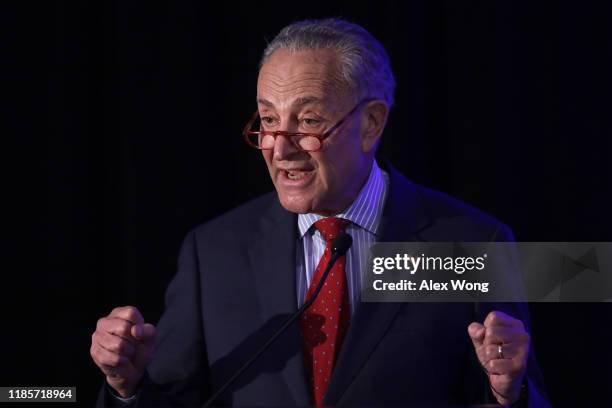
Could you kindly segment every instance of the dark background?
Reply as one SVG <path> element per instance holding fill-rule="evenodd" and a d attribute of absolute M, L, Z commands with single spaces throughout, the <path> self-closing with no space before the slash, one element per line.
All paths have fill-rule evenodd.
<path fill-rule="evenodd" d="M 1 385 L 77 385 L 80 403 L 91 404 L 103 378 L 89 357 L 90 337 L 97 319 L 119 305 L 136 305 L 147 319 L 155 323 L 162 312 L 164 290 L 175 271 L 176 255 L 188 229 L 272 188 L 261 157 L 242 143 L 240 131 L 254 109 L 258 59 L 267 42 L 287 23 L 299 19 L 338 15 L 361 24 L 378 37 L 389 51 L 398 84 L 396 100 L 380 151 L 412 180 L 454 195 L 496 216 L 514 229 L 517 241 L 612 241 L 610 217 L 612 112 L 611 13 L 607 2 L 425 1 L 378 1 L 361 4 L 353 1 L 265 2 L 53 2 L 18 13 L 3 13 L 3 21 L 26 26 L 27 36 L 10 35 L 17 57 L 4 60 L 9 83 L 14 77 L 40 92 L 33 106 L 42 110 L 40 120 L 17 98 L 5 103 L 4 113 L 12 117 L 21 137 L 42 136 L 27 149 L 37 164 L 35 174 L 44 185 L 29 218 L 37 224 L 34 235 L 45 246 L 27 249 L 21 266 L 43 261 L 32 272 L 26 296 L 9 292 L 5 298 L 15 307 L 4 311 L 16 319 L 4 321 L 3 364 Z M 609 304 L 532 304 L 533 338 L 551 398 L 559 408 L 610 402 L 612 351 L 612 309 Z M 20 192 L 31 186 L 12 174 Z M 45 123 L 45 133 L 34 132 L 35 122 Z M 31 83 L 25 72 L 36 74 L 39 82 Z M 28 70 L 18 69 L 22 56 Z"/>

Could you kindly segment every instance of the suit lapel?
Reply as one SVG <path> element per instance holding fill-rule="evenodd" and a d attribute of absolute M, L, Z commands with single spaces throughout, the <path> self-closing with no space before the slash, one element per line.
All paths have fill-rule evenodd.
<path fill-rule="evenodd" d="M 254 275 L 253 281 L 261 309 L 261 313 L 265 321 L 275 316 L 289 316 L 297 310 L 296 284 L 296 258 L 297 224 L 296 215 L 284 210 L 276 199 L 267 214 L 263 215 L 260 220 L 260 235 L 254 241 L 249 252 L 250 261 Z M 297 405 L 309 405 L 310 401 L 304 371 L 300 334 L 296 324 L 288 328 L 287 332 L 274 347 L 282 347 L 281 341 L 289 342 L 288 347 L 297 348 L 299 352 L 291 356 L 288 360 L 279 362 L 286 366 L 281 370 L 280 374 L 296 404 Z M 285 353 L 268 353 L 266 358 L 272 358 Z"/>
<path fill-rule="evenodd" d="M 359 304 L 352 319 L 348 333 L 341 350 L 324 402 L 329 405 L 338 405 L 344 393 L 358 374 L 376 347 L 381 341 L 402 306 L 407 307 L 409 305 L 398 302 L 392 303 L 381 303 L 365 302 Z M 420 201 L 416 187 L 387 163 L 385 170 L 389 171 L 390 179 L 389 191 L 380 225 L 379 232 L 381 242 L 405 242 L 418 240 L 418 232 L 429 225 L 429 220 Z"/>

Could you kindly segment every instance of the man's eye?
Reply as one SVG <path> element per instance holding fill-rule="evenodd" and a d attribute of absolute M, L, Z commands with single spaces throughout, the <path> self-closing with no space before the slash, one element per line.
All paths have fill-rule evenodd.
<path fill-rule="evenodd" d="M 263 116 L 265 117 L 261 117 L 261 123 L 266 125 L 269 126 L 274 124 L 275 123 L 275 119 L 274 118 L 267 116 Z"/>
<path fill-rule="evenodd" d="M 312 118 L 303 118 L 301 122 L 305 125 L 310 127 L 314 127 L 318 126 L 321 122 L 320 120 Z"/>

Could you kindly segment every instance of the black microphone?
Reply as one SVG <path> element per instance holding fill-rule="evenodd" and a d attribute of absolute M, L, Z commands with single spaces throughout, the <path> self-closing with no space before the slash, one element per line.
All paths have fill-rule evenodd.
<path fill-rule="evenodd" d="M 329 273 L 336 261 L 348 251 L 352 244 L 352 237 L 345 232 L 341 232 L 339 236 L 332 241 L 330 259 L 315 290 L 312 295 L 266 342 L 255 354 L 251 357 L 225 382 L 223 386 L 218 389 L 206 402 L 202 408 L 210 408 L 217 398 L 232 384 L 239 378 L 242 373 L 256 361 L 277 339 L 291 324 L 295 322 L 314 301 L 318 295 Z"/>

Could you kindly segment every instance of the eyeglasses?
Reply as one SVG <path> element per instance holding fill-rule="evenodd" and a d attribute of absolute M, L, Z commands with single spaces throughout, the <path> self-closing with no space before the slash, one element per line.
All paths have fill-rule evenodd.
<path fill-rule="evenodd" d="M 362 105 L 376 99 L 372 98 L 368 98 L 362 100 L 356 104 L 354 108 L 349 112 L 332 127 L 322 133 L 309 133 L 281 131 L 271 131 L 261 130 L 261 123 L 257 126 L 260 130 L 252 130 L 255 123 L 260 118 L 258 109 L 254 114 L 251 119 L 244 128 L 243 133 L 244 139 L 248 145 L 256 149 L 263 150 L 270 150 L 274 148 L 276 137 L 280 135 L 288 138 L 294 146 L 303 151 L 310 152 L 319 151 L 322 147 L 323 141 L 328 137 L 353 115 Z"/>

